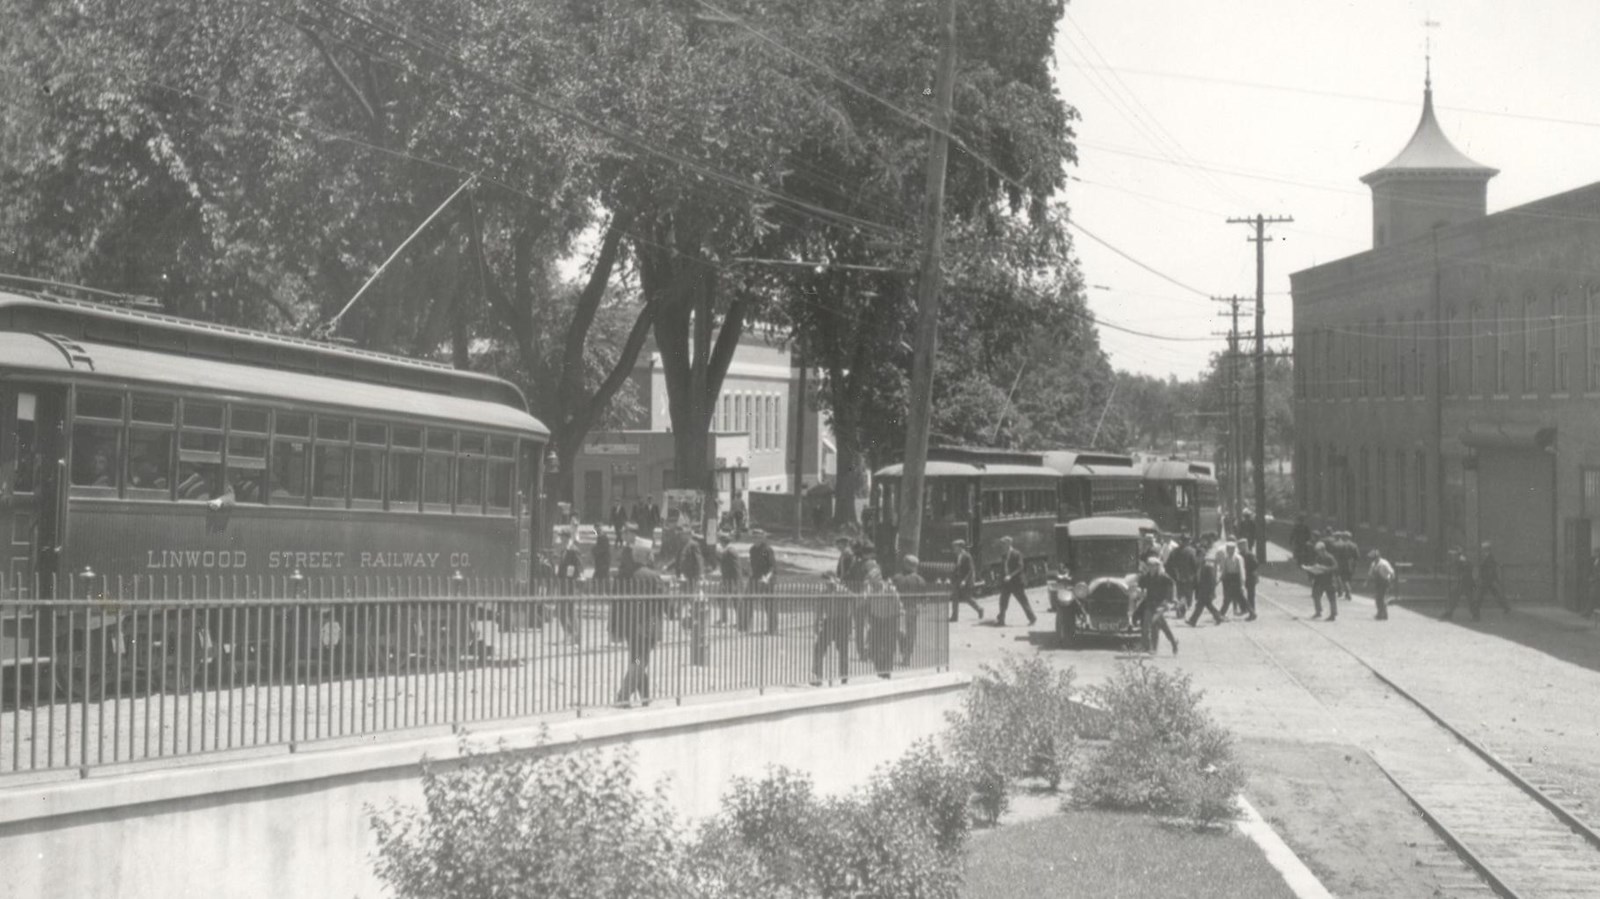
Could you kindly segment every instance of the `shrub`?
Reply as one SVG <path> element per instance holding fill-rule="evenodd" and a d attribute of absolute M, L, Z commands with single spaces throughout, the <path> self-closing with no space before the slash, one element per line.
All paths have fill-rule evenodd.
<path fill-rule="evenodd" d="M 962 710 L 952 715 L 950 740 L 953 751 L 968 770 L 979 809 L 992 820 L 1004 810 L 1009 782 L 1021 777 L 1038 777 L 1055 790 L 1069 769 L 1076 746 L 1076 709 L 1073 672 L 1058 670 L 1037 656 L 1022 660 L 1008 654 L 998 667 L 985 665 L 966 693 Z"/>
<path fill-rule="evenodd" d="M 401 899 L 473 899 L 480 897 L 626 897 L 669 895 L 680 891 L 687 846 L 660 791 L 644 791 L 635 785 L 632 756 L 624 749 L 605 754 L 598 750 L 514 754 L 500 749 L 484 755 L 464 746 L 466 757 L 459 765 L 425 764 L 422 776 L 424 803 L 421 809 L 393 805 L 372 817 L 377 839 L 376 871 L 380 879 Z"/>
<path fill-rule="evenodd" d="M 1205 824 L 1235 817 L 1234 798 L 1243 786 L 1244 774 L 1233 756 L 1230 736 L 1199 705 L 1202 694 L 1192 688 L 1189 676 L 1168 673 L 1141 662 L 1123 664 L 1107 683 L 1090 691 L 1090 696 L 1108 712 L 1111 731 L 1109 744 L 1087 767 L 1075 786 L 1074 799 L 1097 807 L 1144 811 L 1185 818 Z"/>
<path fill-rule="evenodd" d="M 930 739 L 918 742 L 875 780 L 871 790 L 876 796 L 895 797 L 907 804 L 909 813 L 919 817 L 929 828 L 940 852 L 959 852 L 970 833 L 969 800 L 973 791 L 969 773 L 959 765 L 943 757 Z"/>
<path fill-rule="evenodd" d="M 700 845 L 721 856 L 723 881 L 760 896 L 850 897 L 869 896 L 885 899 L 939 899 L 958 895 L 962 860 L 959 851 L 943 851 L 925 800 L 932 798 L 932 807 L 942 808 L 947 799 L 902 788 L 916 781 L 932 766 L 925 754 L 905 770 L 897 765 L 866 789 L 844 797 L 816 797 L 808 777 L 780 768 L 759 780 L 739 780 L 724 801 L 722 813 L 702 830 Z"/>

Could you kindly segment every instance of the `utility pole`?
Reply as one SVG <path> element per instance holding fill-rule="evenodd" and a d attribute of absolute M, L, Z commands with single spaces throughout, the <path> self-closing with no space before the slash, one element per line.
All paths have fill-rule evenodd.
<path fill-rule="evenodd" d="M 1256 525 L 1255 548 L 1257 558 L 1265 560 L 1265 532 L 1266 498 L 1265 475 L 1265 435 L 1266 431 L 1265 388 L 1264 266 L 1265 228 L 1267 224 L 1293 222 L 1292 216 L 1267 217 L 1259 213 L 1253 217 L 1229 218 L 1227 223 L 1240 223 L 1254 226 L 1254 236 L 1247 239 L 1256 244 L 1255 364 L 1255 425 L 1253 455 Z"/>
<path fill-rule="evenodd" d="M 797 370 L 798 386 L 794 400 L 795 412 L 795 421 L 791 443 L 794 454 L 794 483 L 796 516 L 795 527 L 795 537 L 797 541 L 802 538 L 805 507 L 803 479 L 806 442 L 805 433 L 805 420 L 807 381 L 807 371 L 801 342 L 797 340 L 794 347 L 793 363 Z"/>
<path fill-rule="evenodd" d="M 918 285 L 917 320 L 908 413 L 908 427 L 903 465 L 897 540 L 897 558 L 916 553 L 919 547 L 925 470 L 931 420 L 933 368 L 937 349 L 937 333 L 941 267 L 944 193 L 955 60 L 955 0 L 941 0 L 942 46 L 935 88 L 936 110 L 927 165 L 924 207 L 924 245 Z"/>
<path fill-rule="evenodd" d="M 1243 496 L 1242 483 L 1244 474 L 1241 412 L 1239 368 L 1239 311 L 1243 298 L 1236 295 L 1229 297 L 1212 297 L 1213 301 L 1225 303 L 1230 305 L 1231 325 L 1228 335 L 1227 365 L 1225 369 L 1228 431 L 1229 489 L 1230 513 L 1236 517 L 1241 509 Z"/>

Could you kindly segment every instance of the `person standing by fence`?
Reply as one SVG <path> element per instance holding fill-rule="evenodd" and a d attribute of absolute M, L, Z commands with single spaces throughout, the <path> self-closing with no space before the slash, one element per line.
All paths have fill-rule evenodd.
<path fill-rule="evenodd" d="M 662 635 L 664 619 L 668 612 L 669 599 L 663 592 L 660 576 L 654 569 L 646 567 L 635 571 L 636 579 L 631 591 L 637 595 L 625 600 L 617 600 L 625 604 L 620 617 L 620 632 L 628 647 L 628 662 L 616 700 L 618 707 L 630 707 L 633 696 L 638 695 L 645 707 L 651 704 L 651 690 L 649 668 L 650 658 Z"/>
<path fill-rule="evenodd" d="M 741 568 L 738 556 L 731 544 L 732 536 L 725 532 L 719 535 L 718 562 L 720 581 L 717 626 L 727 626 L 730 607 L 734 608 L 737 619 L 741 580 Z"/>
<path fill-rule="evenodd" d="M 957 538 L 952 544 L 956 554 L 952 582 L 950 622 L 958 621 L 960 607 L 964 604 L 972 608 L 981 621 L 984 613 L 982 607 L 973 599 L 976 588 L 976 567 L 965 540 Z"/>
<path fill-rule="evenodd" d="M 580 646 L 576 609 L 577 597 L 580 591 L 583 566 L 576 539 L 576 527 L 567 542 L 557 569 L 558 580 L 563 595 L 555 601 L 555 616 L 563 628 L 571 645 Z"/>
<path fill-rule="evenodd" d="M 918 571 L 920 563 L 916 556 L 907 554 L 902 561 L 901 573 L 893 579 L 893 587 L 899 596 L 901 609 L 901 622 L 898 643 L 901 666 L 909 666 L 911 654 L 914 650 L 918 634 L 918 621 L 921 604 L 926 600 L 927 584 Z"/>
<path fill-rule="evenodd" d="M 850 631 L 853 614 L 853 596 L 838 578 L 830 575 L 827 579 L 827 591 L 818 601 L 816 611 L 812 686 L 821 686 L 823 682 L 823 667 L 830 646 L 835 648 L 839 681 L 848 684 Z"/>
<path fill-rule="evenodd" d="M 865 583 L 865 607 L 868 620 L 868 639 L 870 658 L 879 678 L 888 679 L 893 666 L 900 621 L 901 608 L 900 601 L 891 585 L 882 578 L 880 570 L 875 565 L 868 573 Z"/>
<path fill-rule="evenodd" d="M 767 531 L 757 528 L 753 533 L 754 542 L 749 550 L 750 594 L 761 597 L 767 621 L 767 634 L 774 635 L 778 634 L 778 613 L 774 591 L 776 564 L 775 555 L 767 539 Z M 754 598 L 747 598 L 741 608 L 748 610 L 742 617 L 741 629 L 747 631 L 751 630 L 753 611 L 750 607 Z"/>
<path fill-rule="evenodd" d="M 871 542 L 864 540 L 854 545 L 855 561 L 847 584 L 856 595 L 854 618 L 854 639 L 858 658 L 864 661 L 871 659 L 868 637 L 868 604 L 865 598 L 869 581 L 876 580 L 881 583 L 883 579 L 881 569 L 875 558 L 875 548 Z"/>
<path fill-rule="evenodd" d="M 1021 610 L 1026 614 L 1029 626 L 1035 625 L 1037 619 L 1027 598 L 1024 580 L 1024 558 L 1021 552 L 1015 548 L 1013 538 L 1008 535 L 1000 539 L 1002 555 L 1002 580 L 997 621 L 999 626 L 1004 626 L 1010 597 L 1015 597 Z"/>

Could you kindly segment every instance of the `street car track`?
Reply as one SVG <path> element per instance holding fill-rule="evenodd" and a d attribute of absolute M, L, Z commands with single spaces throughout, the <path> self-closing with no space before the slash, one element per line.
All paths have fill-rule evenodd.
<path fill-rule="evenodd" d="M 1525 808 L 1520 825 L 1503 802 L 1487 807 L 1447 803 L 1428 794 L 1471 793 L 1472 784 L 1430 781 L 1420 766 L 1410 772 L 1398 771 L 1369 750 L 1366 754 L 1459 858 L 1474 870 L 1494 893 L 1502 897 L 1569 896 L 1597 895 L 1589 891 L 1600 872 L 1600 833 L 1554 797 L 1526 779 L 1495 754 L 1349 646 L 1262 593 L 1257 598 L 1267 601 L 1356 663 L 1387 689 L 1424 715 L 1456 743 L 1463 746 L 1516 791 L 1537 804 L 1549 821 L 1546 827 L 1528 828 Z M 1534 877 L 1540 882 L 1527 885 L 1526 865 L 1508 865 L 1488 857 L 1493 847 L 1524 846 L 1530 856 L 1544 862 L 1550 873 Z M 1332 714 L 1333 708 L 1302 678 L 1295 675 L 1273 651 L 1247 632 L 1247 639 L 1281 672 Z M 1562 835 L 1576 835 L 1583 842 L 1561 839 Z M 1561 883 L 1564 874 L 1574 883 Z"/>

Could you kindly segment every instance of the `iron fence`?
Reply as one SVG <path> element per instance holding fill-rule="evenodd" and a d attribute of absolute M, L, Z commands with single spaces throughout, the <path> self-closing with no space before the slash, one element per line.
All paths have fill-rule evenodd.
<path fill-rule="evenodd" d="M 761 584 L 547 581 L 520 590 L 508 582 L 429 578 L 169 578 L 0 583 L 0 774 L 91 767 L 255 747 L 294 745 L 425 727 L 446 726 L 738 691 L 948 667 L 949 635 L 945 594 L 856 593 L 818 582 Z"/>

